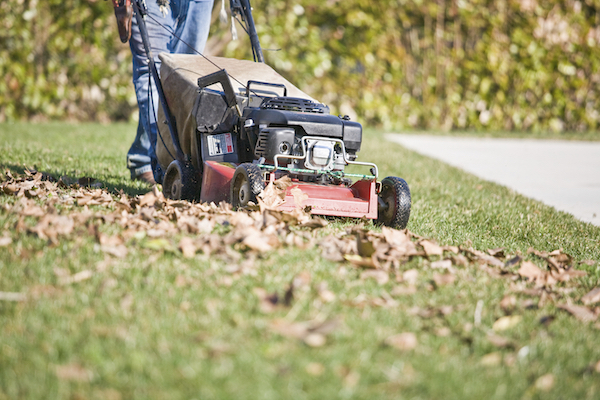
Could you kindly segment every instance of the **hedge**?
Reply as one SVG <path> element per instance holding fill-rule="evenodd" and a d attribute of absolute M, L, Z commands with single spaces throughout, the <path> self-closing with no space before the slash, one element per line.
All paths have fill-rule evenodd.
<path fill-rule="evenodd" d="M 335 113 L 347 114 L 365 124 L 393 128 L 583 131 L 597 129 L 600 121 L 600 72 L 600 0 L 573 1 L 513 0 L 394 0 L 254 0 L 254 15 L 267 62 L 293 82 L 330 106 Z M 110 1 L 6 0 L 0 4 L 2 17 L 0 36 L 0 120 L 31 119 L 119 120 L 135 118 L 136 106 L 132 85 L 129 48 L 119 42 Z M 247 38 L 231 42 L 229 31 L 214 19 L 207 54 L 249 58 Z M 221 6 L 216 0 L 215 18 Z"/>

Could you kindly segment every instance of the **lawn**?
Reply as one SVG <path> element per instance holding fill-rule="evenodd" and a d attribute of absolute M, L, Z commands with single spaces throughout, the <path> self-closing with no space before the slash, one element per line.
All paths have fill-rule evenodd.
<path fill-rule="evenodd" d="M 0 124 L 0 163 L 3 187 L 0 193 L 0 399 L 325 399 L 329 398 L 414 399 L 598 398 L 600 394 L 600 310 L 596 302 L 583 307 L 582 297 L 600 284 L 600 228 L 449 166 L 384 141 L 382 131 L 366 131 L 359 160 L 377 162 L 381 176 L 403 176 L 411 187 L 413 204 L 408 236 L 383 230 L 370 222 L 359 228 L 361 221 L 330 219 L 325 227 L 313 228 L 274 223 L 257 232 L 267 241 L 256 241 L 255 221 L 262 221 L 262 213 L 233 213 L 224 208 L 166 202 L 146 184 L 130 181 L 124 158 L 136 128 L 129 124 Z M 327 255 L 327 249 L 350 248 L 356 240 L 389 247 L 388 255 L 399 246 L 413 246 L 414 252 L 387 258 L 391 265 L 374 265 L 370 250 L 340 251 L 345 260 Z M 39 170 L 70 183 L 81 177 L 95 178 L 105 190 L 38 182 L 25 191 L 27 168 Z M 185 221 L 197 221 L 194 230 Z M 396 248 L 390 235 L 402 243 Z"/>

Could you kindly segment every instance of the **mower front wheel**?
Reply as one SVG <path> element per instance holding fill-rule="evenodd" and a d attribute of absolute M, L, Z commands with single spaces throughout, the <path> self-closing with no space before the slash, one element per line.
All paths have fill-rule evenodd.
<path fill-rule="evenodd" d="M 385 177 L 381 183 L 382 186 L 378 198 L 379 205 L 378 210 L 378 222 L 390 227 L 397 229 L 405 229 L 409 221 L 411 206 L 411 196 L 409 187 L 404 179 L 396 177 Z"/>
<path fill-rule="evenodd" d="M 236 169 L 231 182 L 230 197 L 232 206 L 235 209 L 247 206 L 249 202 L 257 203 L 257 196 L 264 190 L 265 186 L 263 175 L 261 170 L 257 165 L 249 163 L 244 163 L 239 165 Z"/>
<path fill-rule="evenodd" d="M 199 199 L 201 185 L 199 175 L 193 165 L 188 162 L 183 163 L 177 160 L 173 160 L 169 165 L 163 179 L 163 193 L 165 197 L 174 200 L 185 200 L 194 201 Z"/>

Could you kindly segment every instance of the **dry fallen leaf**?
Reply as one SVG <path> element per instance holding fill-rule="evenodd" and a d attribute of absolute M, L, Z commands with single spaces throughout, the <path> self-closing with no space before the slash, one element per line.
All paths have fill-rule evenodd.
<path fill-rule="evenodd" d="M 308 200 L 309 196 L 298 187 L 295 187 L 290 190 L 290 194 L 291 194 L 294 200 L 295 207 L 298 209 L 303 209 L 305 200 Z"/>
<path fill-rule="evenodd" d="M 446 327 L 439 327 L 441 328 L 436 328 L 434 332 L 437 335 L 435 336 L 443 337 L 447 337 L 451 336 L 452 332 L 450 328 Z"/>
<path fill-rule="evenodd" d="M 91 381 L 92 377 L 91 371 L 76 363 L 71 363 L 73 364 L 59 365 L 55 366 L 55 372 L 58 379 L 64 380 L 68 380 L 84 382 Z"/>
<path fill-rule="evenodd" d="M 437 286 L 441 286 L 448 285 L 454 283 L 455 279 L 456 279 L 454 275 L 450 273 L 446 274 L 440 274 L 436 273 L 432 276 L 434 281 Z"/>
<path fill-rule="evenodd" d="M 412 286 L 416 285 L 418 279 L 419 271 L 416 269 L 411 269 L 406 271 L 402 274 L 403 283 L 404 282 Z"/>
<path fill-rule="evenodd" d="M 302 340 L 308 345 L 312 347 L 318 347 L 323 346 L 326 342 L 326 336 L 331 333 L 339 327 L 340 323 L 338 319 L 334 318 L 329 320 L 321 321 L 291 322 L 281 319 L 273 321 L 270 326 L 271 330 L 283 336 L 294 338 Z"/>
<path fill-rule="evenodd" d="M 589 322 L 594 321 L 599 317 L 588 308 L 583 306 L 564 304 L 560 305 L 557 305 L 557 307 L 564 310 L 568 312 L 574 316 L 578 319 L 584 322 Z"/>
<path fill-rule="evenodd" d="M 596 287 L 589 292 L 581 298 L 582 303 L 586 305 L 594 304 L 600 302 L 600 287 Z"/>
<path fill-rule="evenodd" d="M 80 282 L 84 280 L 86 280 L 92 277 L 94 273 L 90 270 L 85 270 L 77 273 L 73 275 L 64 276 L 60 277 L 59 282 L 59 284 L 64 285 Z"/>
<path fill-rule="evenodd" d="M 0 237 L 0 247 L 5 247 L 11 244 L 12 242 L 12 238 L 7 236 L 2 236 L 4 237 Z"/>
<path fill-rule="evenodd" d="M 390 293 L 391 296 L 398 296 L 411 295 L 415 294 L 417 291 L 416 285 L 415 287 L 414 285 L 404 286 L 399 285 L 394 287 Z"/>
<path fill-rule="evenodd" d="M 197 249 L 195 243 L 193 239 L 189 237 L 184 237 L 180 240 L 179 244 L 179 248 L 185 258 L 192 258 L 195 256 Z"/>
<path fill-rule="evenodd" d="M 389 280 L 389 275 L 386 271 L 380 270 L 367 270 L 369 271 L 362 272 L 360 276 L 360 279 L 367 279 L 371 278 L 376 280 L 379 285 L 383 285 L 387 283 Z"/>
<path fill-rule="evenodd" d="M 537 379 L 536 380 L 534 385 L 536 389 L 546 392 L 550 390 L 554 387 L 555 381 L 554 375 L 551 372 L 547 374 L 541 376 Z"/>
<path fill-rule="evenodd" d="M 418 341 L 415 333 L 409 332 L 405 332 L 390 336 L 383 341 L 387 345 L 403 351 L 407 351 L 415 349 L 418 345 Z"/>
<path fill-rule="evenodd" d="M 545 272 L 532 262 L 527 261 L 523 262 L 519 270 L 518 269 L 518 274 L 523 277 L 533 281 L 543 278 L 545 274 Z"/>
<path fill-rule="evenodd" d="M 486 337 L 490 343 L 494 345 L 495 347 L 502 348 L 512 347 L 514 346 L 512 342 L 508 339 L 504 337 L 495 334 L 491 332 L 489 332 Z"/>
<path fill-rule="evenodd" d="M 504 331 L 512 328 L 519 324 L 522 320 L 522 316 L 518 315 L 513 315 L 507 316 L 502 317 L 495 321 L 492 327 L 493 331 Z"/>
<path fill-rule="evenodd" d="M 512 312 L 515 308 L 517 303 L 517 298 L 513 295 L 505 295 L 499 304 L 503 311 L 508 314 Z"/>
<path fill-rule="evenodd" d="M 125 245 L 121 244 L 122 245 L 101 245 L 100 248 L 104 253 L 111 255 L 117 258 L 122 258 L 126 257 L 128 253 L 128 249 Z"/>
<path fill-rule="evenodd" d="M 488 367 L 501 365 L 502 359 L 502 354 L 498 352 L 491 352 L 493 353 L 489 353 L 482 357 L 480 361 L 481 365 Z"/>
<path fill-rule="evenodd" d="M 438 245 L 435 243 L 429 240 L 421 240 L 421 241 L 417 243 L 422 246 L 427 256 L 437 255 L 442 257 L 443 253 L 443 248 Z"/>
<path fill-rule="evenodd" d="M 452 270 L 452 260 L 448 259 L 444 260 L 442 260 L 436 261 L 431 263 L 430 266 L 432 269 L 443 269 Z"/>

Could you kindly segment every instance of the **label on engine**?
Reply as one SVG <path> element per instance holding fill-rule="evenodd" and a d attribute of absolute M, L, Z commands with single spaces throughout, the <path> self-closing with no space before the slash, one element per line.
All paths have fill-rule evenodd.
<path fill-rule="evenodd" d="M 234 153 L 234 150 L 232 136 L 230 133 L 220 134 L 207 136 L 207 140 L 209 155 L 211 156 Z"/>

